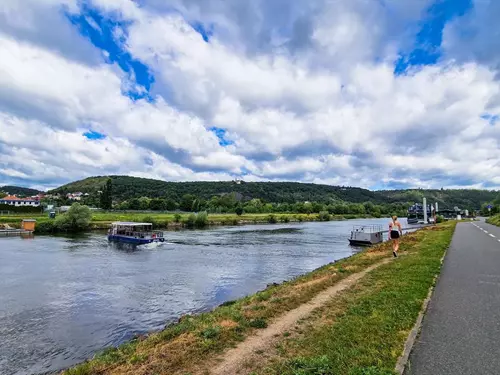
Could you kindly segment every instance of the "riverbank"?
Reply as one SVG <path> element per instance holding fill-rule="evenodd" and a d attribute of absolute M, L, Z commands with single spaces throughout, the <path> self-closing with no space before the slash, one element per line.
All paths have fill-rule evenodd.
<path fill-rule="evenodd" d="M 87 362 L 66 371 L 65 374 L 150 374 L 154 373 L 185 374 L 228 373 L 224 369 L 238 369 L 247 374 L 310 374 L 327 373 L 352 374 L 391 374 L 408 335 L 417 317 L 428 291 L 440 269 L 440 261 L 450 241 L 456 223 L 447 223 L 434 227 L 430 227 L 403 237 L 400 257 L 392 261 L 390 244 L 381 244 L 343 260 L 325 266 L 311 273 L 279 285 L 272 285 L 263 291 L 239 300 L 225 303 L 211 312 L 194 316 L 185 316 L 161 332 L 138 338 L 115 349 L 109 349 Z M 263 349 L 259 347 L 248 356 L 228 351 L 234 347 L 241 353 L 248 353 L 245 348 L 257 334 L 272 338 Z M 312 302 L 316 303 L 314 311 L 307 312 L 303 307 Z M 277 325 L 281 326 L 277 338 L 272 334 Z"/>
<path fill-rule="evenodd" d="M 306 222 L 317 221 L 325 221 L 344 220 L 371 217 L 368 215 L 356 215 L 352 214 L 338 215 L 331 215 L 326 213 L 318 214 L 284 213 L 265 213 L 263 214 L 245 214 L 241 215 L 231 214 L 209 214 L 206 226 L 237 225 L 272 223 Z M 97 212 L 92 214 L 92 219 L 90 225 L 87 230 L 104 230 L 109 229 L 111 223 L 117 221 L 144 222 L 150 222 L 154 224 L 155 229 L 169 229 L 180 228 L 189 226 L 189 217 L 192 213 L 165 213 L 143 212 L 118 212 Z M 16 214 L 10 215 L 0 216 L 0 224 L 6 224 L 13 228 L 20 228 L 22 219 L 27 218 L 32 218 L 37 220 L 37 228 L 36 233 L 41 234 L 58 232 L 49 224 L 54 222 L 54 219 L 50 219 L 44 214 Z"/>

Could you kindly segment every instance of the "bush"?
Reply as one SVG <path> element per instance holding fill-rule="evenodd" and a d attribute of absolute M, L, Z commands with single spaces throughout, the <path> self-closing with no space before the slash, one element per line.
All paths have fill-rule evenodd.
<path fill-rule="evenodd" d="M 273 214 L 272 214 L 268 216 L 267 219 L 268 223 L 274 224 L 277 223 L 277 220 L 275 215 Z"/>
<path fill-rule="evenodd" d="M 189 228 L 194 228 L 196 221 L 196 215 L 193 213 L 191 213 L 183 222 L 184 225 Z"/>
<path fill-rule="evenodd" d="M 202 228 L 208 225 L 208 213 L 205 211 L 201 212 L 200 212 L 196 215 L 195 222 L 195 226 L 198 228 Z"/>
<path fill-rule="evenodd" d="M 321 211 L 318 216 L 319 221 L 330 221 L 331 217 L 328 211 Z"/>
<path fill-rule="evenodd" d="M 44 222 L 37 223 L 35 229 L 35 233 L 40 234 L 40 233 L 44 234 L 49 233 L 54 233 L 56 230 L 56 228 L 54 224 L 54 221 L 42 221 Z"/>
<path fill-rule="evenodd" d="M 86 206 L 82 205 L 78 203 L 74 203 L 71 207 L 66 214 L 58 216 L 54 221 L 54 225 L 56 229 L 61 231 L 76 232 L 83 231 L 89 228 L 92 216 L 90 209 Z"/>
<path fill-rule="evenodd" d="M 174 216 L 174 221 L 175 223 L 179 223 L 181 220 L 182 216 L 178 213 L 177 212 Z"/>
<path fill-rule="evenodd" d="M 235 213 L 239 216 L 241 216 L 242 215 L 244 211 L 242 207 L 238 206 L 235 210 Z"/>
<path fill-rule="evenodd" d="M 286 215 L 284 215 L 280 217 L 280 221 L 284 223 L 288 223 L 290 222 L 290 218 Z"/>
<path fill-rule="evenodd" d="M 437 215 L 436 218 L 436 223 L 443 223 L 445 220 L 443 216 L 441 215 Z"/>
<path fill-rule="evenodd" d="M 144 216 L 140 221 L 140 222 L 149 223 L 153 224 L 153 229 L 157 229 L 158 228 L 158 224 L 155 218 L 151 216 Z"/>
<path fill-rule="evenodd" d="M 255 328 L 261 328 L 259 329 L 267 328 L 268 325 L 267 324 L 266 320 L 262 318 L 258 318 L 254 319 L 249 322 L 249 326 Z"/>

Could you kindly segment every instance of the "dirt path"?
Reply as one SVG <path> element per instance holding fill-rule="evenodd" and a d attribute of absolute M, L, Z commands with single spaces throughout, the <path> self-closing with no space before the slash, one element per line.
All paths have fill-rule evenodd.
<path fill-rule="evenodd" d="M 282 338 L 284 333 L 290 330 L 296 325 L 299 320 L 308 316 L 317 308 L 325 304 L 338 293 L 350 287 L 371 271 L 391 261 L 393 259 L 386 259 L 378 263 L 369 267 L 363 271 L 350 276 L 331 287 L 320 293 L 310 301 L 289 312 L 278 318 L 265 329 L 258 331 L 256 335 L 249 337 L 235 348 L 228 351 L 222 356 L 221 361 L 210 373 L 213 375 L 228 375 L 245 374 L 245 364 L 257 360 L 262 361 L 262 356 L 255 352 L 263 353 L 271 348 Z"/>

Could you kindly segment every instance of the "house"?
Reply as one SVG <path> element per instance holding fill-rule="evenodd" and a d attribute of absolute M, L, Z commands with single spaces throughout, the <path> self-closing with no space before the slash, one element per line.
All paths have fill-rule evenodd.
<path fill-rule="evenodd" d="M 77 193 L 69 193 L 65 196 L 70 200 L 79 201 L 82 199 L 83 193 L 79 192 L 75 192 Z"/>
<path fill-rule="evenodd" d="M 10 195 L 0 199 L 0 204 L 5 204 L 14 206 L 35 207 L 39 207 L 40 205 L 40 201 L 36 199 L 30 198 L 20 198 L 14 195 Z"/>

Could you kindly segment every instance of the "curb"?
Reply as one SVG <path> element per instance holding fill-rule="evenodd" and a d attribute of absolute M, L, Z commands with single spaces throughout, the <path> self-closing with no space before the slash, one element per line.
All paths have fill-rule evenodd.
<path fill-rule="evenodd" d="M 422 304 L 422 308 L 417 318 L 416 322 L 414 326 L 410 332 L 404 346 L 403 352 L 400 357 L 399 357 L 395 367 L 395 372 L 400 375 L 403 375 L 409 359 L 412 350 L 421 328 L 423 318 L 426 312 L 434 290 L 434 284 L 435 286 L 438 278 L 439 278 L 444 260 L 448 251 L 448 248 L 444 254 L 440 261 L 441 265 L 440 272 L 435 277 L 432 285 L 429 289 L 428 295 L 425 299 Z"/>

